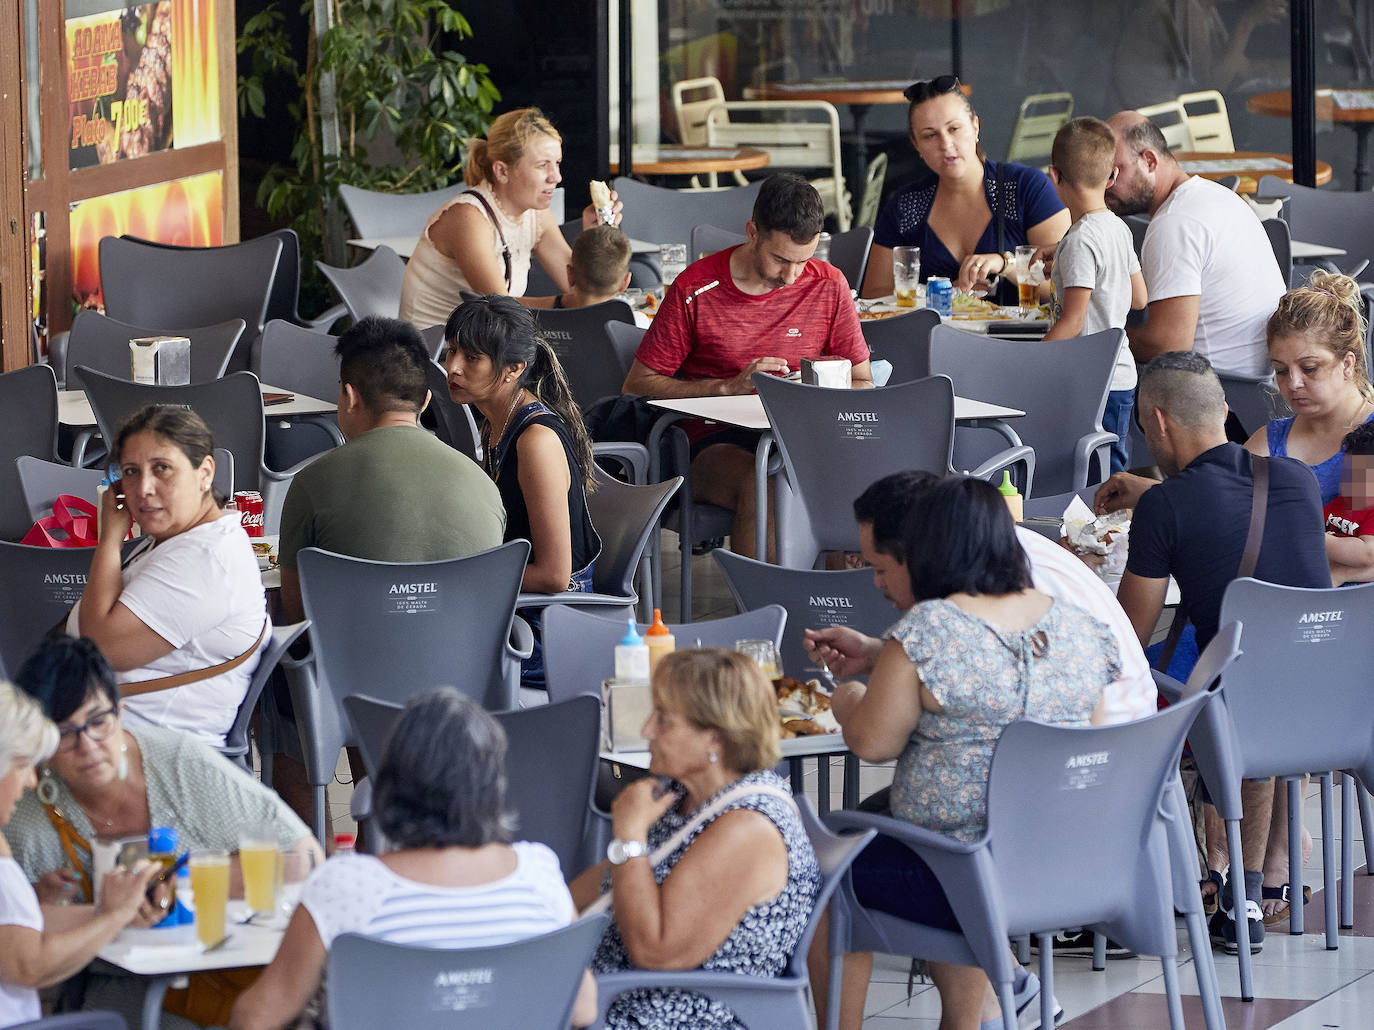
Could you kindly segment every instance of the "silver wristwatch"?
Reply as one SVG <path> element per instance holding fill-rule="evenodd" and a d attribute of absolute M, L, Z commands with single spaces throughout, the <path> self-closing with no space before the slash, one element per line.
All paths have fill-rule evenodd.
<path fill-rule="evenodd" d="M 634 858 L 645 856 L 649 853 L 648 845 L 642 841 L 625 841 L 618 839 L 612 839 L 607 846 L 607 858 L 612 865 L 619 866 Z"/>

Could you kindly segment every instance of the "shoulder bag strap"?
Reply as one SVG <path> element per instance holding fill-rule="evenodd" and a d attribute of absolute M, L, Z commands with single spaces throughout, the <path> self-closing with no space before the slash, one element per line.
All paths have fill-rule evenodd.
<path fill-rule="evenodd" d="M 676 850 L 698 827 L 719 815 L 726 807 L 743 798 L 760 795 L 770 795 L 784 799 L 795 807 L 795 800 L 791 794 L 781 788 L 770 785 L 737 784 L 700 810 L 668 839 L 647 856 L 651 867 L 656 867 Z M 581 916 L 597 914 L 609 910 L 614 892 L 606 891 L 594 902 L 581 912 Z"/>
<path fill-rule="evenodd" d="M 81 883 L 87 899 L 94 903 L 93 887 L 87 865 L 80 857 L 78 848 L 88 855 L 92 852 L 89 842 L 76 831 L 54 805 L 43 802 L 43 807 L 56 833 L 69 864 Z"/>
<path fill-rule="evenodd" d="M 1252 458 L 1252 507 L 1247 535 L 1236 578 L 1252 577 L 1256 567 L 1262 542 L 1267 513 L 1267 503 L 1269 480 L 1269 459 L 1255 454 Z M 1159 671 L 1166 672 L 1181 635 L 1185 620 L 1179 617 L 1177 610 L 1155 668 Z"/>
<path fill-rule="evenodd" d="M 504 275 L 507 292 L 511 290 L 512 283 L 512 265 L 510 248 L 495 212 L 486 198 L 478 191 L 474 189 L 464 191 L 465 195 L 471 195 L 479 202 L 487 215 L 493 227 L 502 246 L 502 256 L 504 264 Z"/>
<path fill-rule="evenodd" d="M 267 620 L 260 635 L 250 647 L 239 655 L 224 662 L 206 668 L 120 685 L 119 689 L 121 697 L 125 698 L 169 689 L 206 679 L 228 672 L 242 665 L 262 644 L 271 631 L 271 623 Z"/>

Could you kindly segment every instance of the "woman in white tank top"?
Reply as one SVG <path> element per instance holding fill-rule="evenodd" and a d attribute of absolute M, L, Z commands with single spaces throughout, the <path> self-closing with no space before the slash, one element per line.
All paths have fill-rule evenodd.
<path fill-rule="evenodd" d="M 480 294 L 502 294 L 518 297 L 530 307 L 552 307 L 553 297 L 523 298 L 532 254 L 562 290 L 568 290 L 567 268 L 572 252 L 549 208 L 560 179 L 561 137 L 538 109 L 526 108 L 504 113 L 492 123 L 486 139 L 473 140 L 468 151 L 463 176 L 469 190 L 446 203 L 428 219 L 405 271 L 399 315 L 421 328 L 444 323 L 464 291 Z M 582 213 L 584 228 L 597 224 L 597 212 L 589 205 Z M 620 203 L 616 200 L 614 221 L 618 223 Z"/>

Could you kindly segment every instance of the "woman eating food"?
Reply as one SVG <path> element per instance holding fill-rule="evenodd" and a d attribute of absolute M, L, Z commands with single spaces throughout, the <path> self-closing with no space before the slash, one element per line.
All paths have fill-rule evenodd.
<path fill-rule="evenodd" d="M 86 906 L 64 909 L 40 908 L 39 900 L 23 870 L 14 859 L 4 837 L 0 835 L 0 1028 L 39 1019 L 42 1015 L 37 989 L 55 984 L 79 972 L 127 925 L 149 925 L 144 893 L 161 866 L 148 861 L 131 869 L 117 868 L 103 877 L 100 907 Z M 22 794 L 36 785 L 34 766 L 48 758 L 60 745 L 58 729 L 45 717 L 39 704 L 7 682 L 0 681 L 0 829 L 7 825 Z"/>
<path fill-rule="evenodd" d="M 735 652 L 700 647 L 676 651 L 661 658 L 652 675 L 653 710 L 642 731 L 649 742 L 651 775 L 627 785 L 612 805 L 614 839 L 608 849 L 608 860 L 584 872 L 572 885 L 574 899 L 583 910 L 605 894 L 615 917 L 593 958 L 594 973 L 632 968 L 662 970 L 702 969 L 772 977 L 783 971 L 809 918 L 820 882 L 818 863 L 786 783 L 770 770 L 779 761 L 778 710 L 774 691 L 752 660 Z M 682 990 L 647 989 L 624 993 L 609 1009 L 605 1026 L 617 1030 L 654 1026 L 729 1028 L 740 1026 L 727 1007 Z"/>
<path fill-rule="evenodd" d="M 915 83 L 908 89 L 910 141 L 932 174 L 898 190 L 882 209 L 875 226 L 872 252 L 860 296 L 879 297 L 893 293 L 892 250 L 899 244 L 921 247 L 921 277 L 947 276 L 960 291 L 986 286 L 997 276 L 1015 278 L 1013 250 L 1023 244 L 1042 246 L 1058 243 L 1070 226 L 1070 217 L 1049 178 L 1037 168 L 988 160 L 979 143 L 979 120 L 956 75 L 947 75 Z"/>
<path fill-rule="evenodd" d="M 112 446 L 121 476 L 102 497 L 99 537 L 83 594 L 67 619 L 68 634 L 93 640 L 125 686 L 127 716 L 131 722 L 180 730 L 212 746 L 221 746 L 245 695 L 256 664 L 255 655 L 268 630 L 265 599 L 256 556 L 235 512 L 226 512 L 214 486 L 213 437 L 202 419 L 183 405 L 150 405 L 128 417 Z M 145 537 L 129 557 L 122 556 L 123 543 L 135 521 Z"/>
<path fill-rule="evenodd" d="M 486 138 L 471 142 L 464 166 L 464 181 L 468 189 L 435 212 L 427 221 L 405 270 L 399 316 L 421 328 L 443 324 L 464 293 L 499 294 L 523 298 L 532 255 L 563 292 L 567 290 L 570 248 L 550 210 L 555 189 L 561 181 L 562 138 L 538 108 L 525 108 L 506 112 L 492 122 Z M 618 224 L 620 205 L 611 191 L 602 215 L 590 204 L 582 213 L 583 228 L 594 227 L 603 216 Z M 530 307 L 550 308 L 555 297 L 524 298 Z"/>
<path fill-rule="evenodd" d="M 407 705 L 387 743 L 373 792 L 373 811 L 382 835 L 394 847 L 386 855 L 338 855 L 309 878 L 276 956 L 258 981 L 237 1000 L 230 1025 L 236 1030 L 264 1030 L 292 1025 L 321 984 L 329 947 L 340 933 L 363 933 L 393 942 L 444 948 L 467 948 L 497 945 L 560 929 L 576 917 L 557 857 L 543 843 L 511 842 L 514 814 L 506 808 L 505 732 L 492 716 L 450 686 L 420 694 Z M 595 985 L 585 973 L 573 1012 L 573 1025 L 585 1026 L 595 1019 Z"/>
<path fill-rule="evenodd" d="M 1103 687 L 1118 677 L 1117 646 L 1108 628 L 1081 610 L 1033 589 L 1028 562 L 1004 499 L 990 483 L 969 477 L 954 477 L 932 486 L 915 501 L 905 524 L 907 566 L 916 603 L 891 630 L 867 686 L 851 681 L 836 688 L 830 705 L 851 750 L 865 762 L 897 761 L 887 814 L 961 840 L 975 840 L 986 830 L 988 774 L 996 741 L 1007 724 L 1025 718 L 1065 725 L 1085 725 L 1100 716 Z M 935 874 L 907 846 L 880 834 L 858 855 L 851 872 L 855 896 L 865 907 L 949 931 L 959 927 Z M 1001 1011 L 986 974 L 978 967 L 931 962 L 931 975 L 940 996 L 942 1030 L 971 1030 L 1002 1025 Z M 871 953 L 845 956 L 840 1025 L 847 1030 L 859 1028 L 872 966 Z M 1040 990 L 1037 977 L 1018 967 L 1013 989 L 1018 1012 L 1029 1006 Z M 812 970 L 825 969 L 826 935 L 818 933 L 812 951 Z"/>

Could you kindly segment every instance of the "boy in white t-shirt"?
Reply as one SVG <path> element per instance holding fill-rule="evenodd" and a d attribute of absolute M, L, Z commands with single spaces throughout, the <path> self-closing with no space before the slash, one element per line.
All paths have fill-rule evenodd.
<path fill-rule="evenodd" d="M 1129 309 L 1144 309 L 1148 295 L 1128 226 L 1106 207 L 1105 192 L 1115 179 L 1115 137 L 1109 125 L 1097 118 L 1079 117 L 1062 126 L 1053 142 L 1049 174 L 1073 220 L 1055 252 L 1051 274 L 1054 291 L 1052 310 L 1054 323 L 1045 339 L 1066 339 L 1112 328 L 1124 328 Z M 1124 341 L 1118 353 L 1103 419 L 1103 428 L 1119 438 L 1111 447 L 1111 472 L 1123 471 L 1129 465 L 1126 444 L 1137 377 L 1134 359 Z"/>

